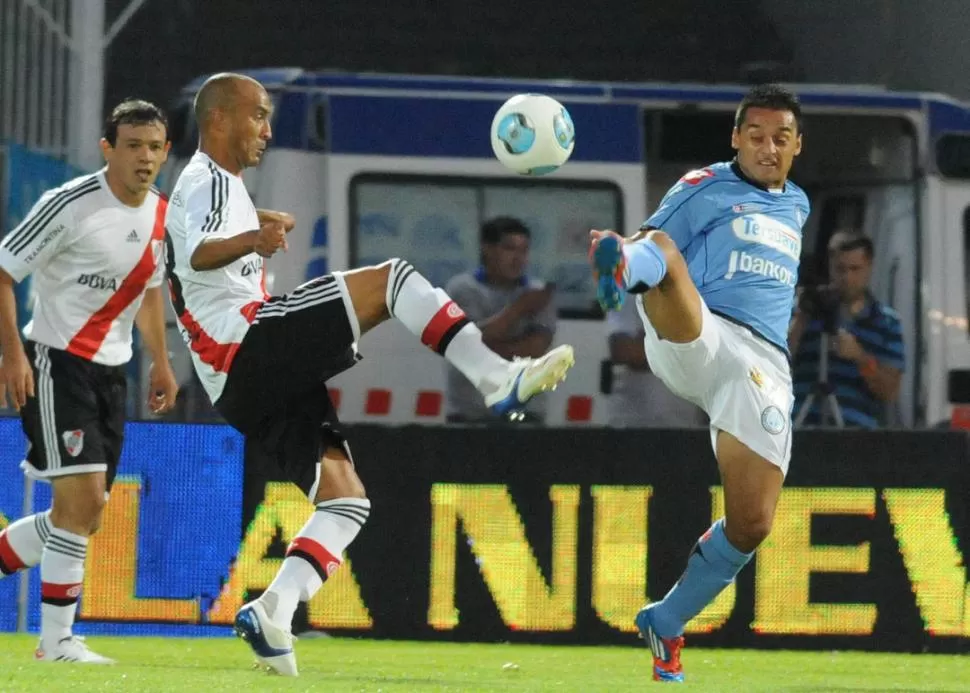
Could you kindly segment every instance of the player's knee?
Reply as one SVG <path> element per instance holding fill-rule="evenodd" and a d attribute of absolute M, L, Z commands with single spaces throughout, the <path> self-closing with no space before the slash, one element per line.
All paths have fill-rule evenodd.
<path fill-rule="evenodd" d="M 773 520 L 773 513 L 766 510 L 752 509 L 738 518 L 728 518 L 727 529 L 729 541 L 739 550 L 746 553 L 754 551 L 770 534 Z"/>
<path fill-rule="evenodd" d="M 52 525 L 61 529 L 85 536 L 91 535 L 100 528 L 102 516 L 106 501 L 103 491 L 92 489 L 90 493 L 81 493 L 68 497 L 55 498 L 50 517 Z"/>
<path fill-rule="evenodd" d="M 375 266 L 370 266 L 339 273 L 345 284 L 363 334 L 390 316 L 387 300 L 390 285 L 396 260 L 390 260 Z"/>

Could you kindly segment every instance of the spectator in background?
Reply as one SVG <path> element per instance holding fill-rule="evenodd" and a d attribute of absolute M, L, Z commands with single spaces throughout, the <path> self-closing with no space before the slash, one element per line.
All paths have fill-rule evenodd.
<path fill-rule="evenodd" d="M 525 273 L 529 261 L 530 231 L 519 219 L 502 216 L 485 221 L 481 229 L 481 266 L 475 271 L 454 276 L 448 283 L 445 290 L 479 328 L 486 345 L 504 358 L 541 356 L 549 350 L 556 328 L 556 311 L 553 299 L 554 286 L 531 280 Z M 456 370 L 449 366 L 447 377 L 447 421 L 452 422 L 483 422 L 496 421 L 495 415 L 485 407 L 480 393 Z M 525 420 L 539 423 L 544 422 L 546 404 L 542 397 L 530 401 Z"/>
<path fill-rule="evenodd" d="M 608 376 L 610 385 L 604 388 L 607 395 L 608 425 L 612 427 L 654 428 L 706 427 L 708 423 L 707 417 L 701 409 L 672 393 L 659 378 L 650 372 L 645 352 L 643 325 L 637 314 L 636 300 L 626 300 L 619 311 L 610 312 L 607 316 L 608 342 L 612 368 Z"/>
<path fill-rule="evenodd" d="M 874 253 L 872 240 L 855 232 L 835 232 L 828 245 L 830 285 L 826 291 L 802 291 L 789 332 L 789 348 L 793 355 L 795 404 L 794 412 L 797 417 L 806 398 L 819 378 L 819 349 L 825 315 L 829 315 L 836 332 L 829 339 L 830 352 L 828 375 L 846 427 L 877 428 L 885 419 L 886 405 L 895 402 L 898 397 L 904 365 L 904 347 L 899 317 L 893 309 L 876 300 L 869 289 Z M 819 425 L 819 403 L 816 399 L 804 420 L 805 425 Z"/>

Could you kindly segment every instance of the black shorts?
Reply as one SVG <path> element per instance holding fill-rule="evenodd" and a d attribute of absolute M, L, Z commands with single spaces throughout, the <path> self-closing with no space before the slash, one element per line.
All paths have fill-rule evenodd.
<path fill-rule="evenodd" d="M 95 363 L 64 351 L 28 341 L 25 349 L 33 371 L 35 397 L 29 398 L 20 413 L 24 432 L 29 442 L 24 468 L 28 475 L 41 479 L 88 472 L 105 472 L 109 489 L 115 477 L 123 446 L 127 387 L 126 366 L 107 366 Z"/>
<path fill-rule="evenodd" d="M 259 309 L 235 356 L 216 407 L 228 423 L 245 435 L 247 446 L 255 446 L 258 453 L 246 458 L 262 460 L 276 468 L 267 470 L 268 475 L 282 473 L 310 496 L 318 483 L 317 464 L 328 447 L 340 447 L 349 451 L 325 383 L 329 379 L 354 365 L 359 358 L 354 347 L 357 337 L 348 312 L 349 301 L 341 279 L 326 275 L 304 284 L 287 294 L 269 299 Z"/>

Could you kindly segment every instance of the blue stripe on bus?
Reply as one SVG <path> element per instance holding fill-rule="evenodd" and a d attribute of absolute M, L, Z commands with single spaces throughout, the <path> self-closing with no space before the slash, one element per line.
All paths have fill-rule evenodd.
<path fill-rule="evenodd" d="M 333 153 L 367 155 L 441 157 L 494 158 L 489 138 L 491 122 L 503 100 L 400 97 L 330 96 L 330 146 Z M 639 108 L 632 105 L 572 103 L 564 101 L 576 128 L 576 144 L 571 160 L 634 163 L 643 161 Z"/>

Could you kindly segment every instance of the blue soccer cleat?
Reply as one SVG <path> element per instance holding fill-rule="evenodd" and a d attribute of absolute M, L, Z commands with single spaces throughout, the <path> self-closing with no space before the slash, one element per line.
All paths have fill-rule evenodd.
<path fill-rule="evenodd" d="M 522 418 L 525 404 L 535 396 L 543 392 L 556 389 L 558 383 L 565 379 L 566 373 L 575 364 L 573 349 L 570 345 L 561 345 L 538 359 L 528 358 L 516 359 L 510 362 L 507 378 L 498 389 L 485 398 L 485 404 L 496 414 L 514 419 Z"/>
<path fill-rule="evenodd" d="M 626 262 L 623 252 L 623 239 L 615 233 L 607 233 L 593 241 L 589 254 L 597 289 L 597 300 L 604 310 L 619 310 L 623 304 L 625 297 L 626 289 L 624 277 Z"/>
<path fill-rule="evenodd" d="M 685 678 L 680 659 L 680 654 L 685 639 L 681 636 L 674 638 L 663 638 L 654 631 L 651 613 L 654 605 L 649 605 L 640 610 L 635 619 L 640 635 L 651 650 L 653 658 L 653 680 L 664 682 L 684 682 Z"/>
<path fill-rule="evenodd" d="M 257 600 L 243 606 L 236 616 L 234 626 L 235 633 L 248 643 L 260 664 L 266 665 L 279 674 L 286 676 L 298 676 L 296 660 L 292 645 L 294 638 L 289 629 L 281 627 L 272 622 L 262 604 Z"/>

